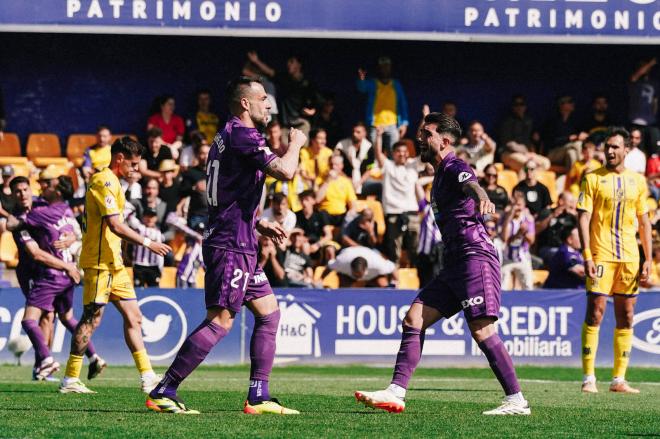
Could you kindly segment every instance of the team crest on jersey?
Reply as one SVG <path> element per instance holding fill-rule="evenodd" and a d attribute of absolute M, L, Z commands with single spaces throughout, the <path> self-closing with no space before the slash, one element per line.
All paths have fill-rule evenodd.
<path fill-rule="evenodd" d="M 113 184 L 109 181 L 105 182 L 104 186 L 107 187 L 111 187 L 112 185 Z"/>
<path fill-rule="evenodd" d="M 472 175 L 468 172 L 461 172 L 458 177 L 458 178 L 459 183 L 462 183 L 468 180 L 471 176 Z"/>
<path fill-rule="evenodd" d="M 113 196 L 109 195 L 105 197 L 105 204 L 106 208 L 110 209 L 115 207 L 116 205 L 115 199 Z"/>

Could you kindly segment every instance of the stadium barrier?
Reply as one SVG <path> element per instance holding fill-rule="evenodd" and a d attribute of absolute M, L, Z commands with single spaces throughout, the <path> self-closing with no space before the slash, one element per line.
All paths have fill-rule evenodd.
<path fill-rule="evenodd" d="M 392 364 L 398 349 L 401 330 L 400 323 L 415 295 L 414 291 L 372 289 L 321 290 L 277 289 L 282 317 L 278 332 L 277 363 L 353 363 Z M 557 365 L 576 366 L 580 364 L 580 333 L 585 310 L 585 292 L 573 290 L 535 290 L 503 293 L 501 314 L 498 324 L 499 332 L 517 364 Z M 186 336 L 204 317 L 204 294 L 199 290 L 154 289 L 138 290 L 138 298 L 144 316 L 143 327 L 145 343 L 154 363 L 164 365 L 170 363 Z M 423 364 L 428 366 L 485 365 L 485 359 L 471 338 L 462 313 L 449 319 L 443 319 L 426 332 Z M 660 291 L 641 293 L 636 308 L 632 362 L 636 366 L 657 366 L 660 362 Z M 251 314 L 244 309 L 237 318 L 233 330 L 208 356 L 207 364 L 234 364 L 249 361 L 249 339 L 253 322 Z M 20 321 L 23 313 L 24 299 L 19 289 L 0 289 L 0 363 L 13 362 L 14 358 L 7 348 L 8 340 L 22 334 Z M 99 353 L 112 364 L 133 364 L 132 358 L 124 343 L 121 318 L 115 310 L 108 310 L 100 327 L 93 339 Z M 599 365 L 611 365 L 613 356 L 612 341 L 614 326 L 613 310 L 609 304 L 601 329 L 597 361 Z M 58 321 L 53 340 L 53 355 L 64 361 L 69 351 L 70 336 Z M 77 291 L 75 314 L 81 315 L 80 291 Z M 24 363 L 32 363 L 32 350 L 24 354 Z"/>

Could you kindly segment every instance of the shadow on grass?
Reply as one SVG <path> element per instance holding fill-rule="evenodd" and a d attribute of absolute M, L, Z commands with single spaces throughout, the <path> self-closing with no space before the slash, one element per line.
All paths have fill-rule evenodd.
<path fill-rule="evenodd" d="M 136 414 L 142 414 L 152 416 L 165 416 L 164 414 L 154 413 L 146 409 L 138 411 L 134 409 L 118 410 L 114 409 L 92 408 L 44 408 L 40 407 L 39 410 L 45 412 L 50 412 L 75 413 L 79 412 L 88 413 L 106 413 L 129 414 L 135 415 Z M 15 412 L 22 411 L 34 411 L 35 407 L 13 407 L 9 408 L 5 407 L 0 407 L 0 412 L 5 411 L 11 411 Z M 205 410 L 203 414 L 224 413 L 236 413 L 237 409 L 219 409 L 215 408 L 211 410 Z"/>
<path fill-rule="evenodd" d="M 413 388 L 409 390 L 412 392 L 450 392 L 448 393 L 455 392 L 464 392 L 485 393 L 501 393 L 501 390 L 495 390 L 473 389 L 467 389 L 445 388 Z"/>

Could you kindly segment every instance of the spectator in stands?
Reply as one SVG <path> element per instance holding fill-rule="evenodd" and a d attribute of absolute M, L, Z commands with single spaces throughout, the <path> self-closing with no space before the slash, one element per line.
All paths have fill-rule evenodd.
<path fill-rule="evenodd" d="M 244 66 L 242 72 L 243 75 L 249 77 L 258 77 L 260 80 L 266 92 L 268 98 L 271 104 L 270 114 L 271 120 L 269 121 L 278 121 L 279 110 L 277 104 L 277 94 L 275 84 L 271 81 L 271 77 L 263 71 L 256 65 L 249 60 L 252 56 L 252 52 L 248 52 L 246 64 Z"/>
<path fill-rule="evenodd" d="M 330 167 L 329 160 L 333 155 L 333 150 L 327 147 L 327 133 L 322 129 L 310 131 L 310 142 L 309 146 L 302 148 L 300 152 L 300 164 L 301 174 L 311 188 L 316 188 L 326 179 Z"/>
<path fill-rule="evenodd" d="M 273 195 L 269 208 L 265 210 L 262 215 L 262 218 L 272 222 L 276 222 L 282 226 L 287 233 L 290 233 L 296 226 L 297 217 L 295 213 L 290 210 L 286 195 L 280 192 Z"/>
<path fill-rule="evenodd" d="M 361 67 L 358 71 L 357 88 L 359 92 L 367 95 L 365 122 L 371 127 L 370 138 L 375 142 L 376 128 L 381 128 L 383 133 L 383 149 L 389 153 L 393 145 L 406 134 L 409 122 L 406 97 L 401 84 L 398 80 L 392 78 L 392 63 L 390 58 L 382 55 L 378 60 L 377 78 L 366 79 L 367 72 Z"/>
<path fill-rule="evenodd" d="M 529 160 L 534 160 L 541 169 L 550 169 L 550 162 L 546 157 L 534 153 L 536 147 L 540 142 L 540 135 L 535 129 L 533 119 L 527 114 L 527 103 L 525 97 L 521 95 L 515 95 L 512 99 L 510 112 L 502 122 L 500 126 L 499 139 L 503 149 L 501 155 L 502 162 L 509 168 L 517 172 L 520 171 Z"/>
<path fill-rule="evenodd" d="M 596 142 L 599 143 L 604 140 L 608 127 L 615 125 L 613 119 L 609 113 L 609 104 L 607 96 L 600 94 L 596 94 L 592 100 L 591 112 L 581 126 L 581 131 L 584 133 L 582 137 L 593 136 Z"/>
<path fill-rule="evenodd" d="M 503 187 L 497 184 L 498 176 L 498 171 L 496 165 L 491 164 L 484 167 L 484 177 L 482 181 L 482 185 L 488 196 L 495 206 L 496 210 L 497 218 L 501 217 L 510 203 L 510 199 L 506 189 Z"/>
<path fill-rule="evenodd" d="M 303 249 L 306 243 L 306 239 L 302 231 L 294 231 L 289 237 L 291 244 L 285 252 L 282 265 L 285 275 L 285 282 L 287 287 L 311 287 L 313 282 L 313 273 L 312 262 L 309 256 L 305 253 Z"/>
<path fill-rule="evenodd" d="M 652 197 L 657 201 L 660 199 L 660 155 L 656 154 L 652 154 L 647 162 L 646 175 L 649 192 Z"/>
<path fill-rule="evenodd" d="M 133 172 L 130 176 L 125 179 L 120 177 L 120 184 L 125 195 L 126 201 L 131 204 L 137 209 L 141 202 L 142 196 L 142 187 L 140 184 L 140 180 L 141 176 L 140 173 Z"/>
<path fill-rule="evenodd" d="M 363 176 L 374 163 L 374 153 L 371 142 L 367 138 L 367 126 L 362 122 L 357 122 L 353 127 L 351 137 L 343 139 L 336 144 L 335 151 L 339 151 L 343 154 L 344 160 L 344 167 L 348 176 L 350 174 L 356 193 L 361 193 L 363 182 Z"/>
<path fill-rule="evenodd" d="M 278 72 L 260 60 L 257 52 L 248 52 L 248 59 L 276 84 L 279 97 L 279 119 L 283 126 L 283 140 L 288 143 L 288 131 L 290 127 L 298 128 L 309 137 L 311 125 L 309 120 L 315 115 L 321 100 L 320 95 L 315 85 L 303 75 L 303 64 L 300 56 L 294 55 L 290 56 L 287 61 L 287 73 Z"/>
<path fill-rule="evenodd" d="M 259 237 L 259 250 L 258 265 L 262 268 L 268 279 L 272 287 L 285 287 L 286 285 L 285 279 L 286 275 L 283 267 L 284 257 L 284 252 L 269 238 L 263 235 Z"/>
<path fill-rule="evenodd" d="M 582 155 L 581 159 L 575 162 L 566 176 L 565 187 L 569 191 L 576 197 L 577 197 L 580 191 L 580 184 L 584 175 L 601 167 L 601 163 L 595 159 L 596 149 L 596 144 L 594 138 L 590 137 L 583 142 L 581 154 Z"/>
<path fill-rule="evenodd" d="M 343 173 L 343 158 L 338 155 L 333 155 L 330 159 L 330 169 L 326 178 L 321 185 L 316 196 L 316 200 L 319 204 L 319 209 L 327 213 L 329 218 L 329 223 L 334 226 L 341 226 L 345 217 L 348 212 L 353 210 L 354 204 L 357 199 L 351 180 Z"/>
<path fill-rule="evenodd" d="M 630 145 L 624 160 L 624 164 L 626 168 L 644 175 L 646 171 L 646 154 L 640 149 L 643 134 L 640 128 L 633 128 L 630 132 Z"/>
<path fill-rule="evenodd" d="M 392 154 L 392 160 L 388 159 L 383 152 L 383 128 L 378 128 L 374 146 L 376 160 L 383 173 L 383 181 L 382 202 L 386 225 L 384 244 L 385 255 L 392 261 L 399 263 L 402 249 L 406 250 L 409 262 L 413 266 L 415 265 L 420 223 L 418 212 L 419 208 L 416 191 L 416 184 L 418 180 L 418 159 L 410 159 L 407 144 L 403 142 L 397 142 L 393 145 Z"/>
<path fill-rule="evenodd" d="M 112 135 L 110 129 L 106 126 L 101 126 L 97 127 L 96 136 L 96 143 L 86 148 L 83 156 L 84 160 L 82 167 L 82 172 L 86 182 L 88 181 L 90 176 L 95 172 L 109 166 L 111 158 L 111 147 Z"/>
<path fill-rule="evenodd" d="M 156 213 L 155 226 L 165 233 L 166 228 L 166 222 L 165 224 L 166 215 L 169 213 L 167 203 L 160 198 L 159 195 L 160 186 L 158 180 L 154 178 L 148 178 L 143 187 L 143 195 L 137 213 L 137 218 L 142 219 L 144 214 L 148 209 Z"/>
<path fill-rule="evenodd" d="M 151 115 L 147 122 L 147 132 L 154 128 L 159 128 L 161 132 L 162 141 L 170 147 L 175 159 L 178 158 L 178 152 L 182 144 L 183 137 L 185 132 L 185 127 L 184 120 L 179 116 L 174 114 L 175 108 L 175 98 L 171 95 L 163 95 L 159 101 L 159 111 Z"/>
<path fill-rule="evenodd" d="M 566 191 L 559 195 L 556 207 L 552 210 L 546 209 L 539 214 L 535 225 L 536 229 L 537 239 L 538 254 L 547 265 L 563 242 L 563 236 L 565 231 L 577 227 L 578 222 L 577 201 L 571 192 Z"/>
<path fill-rule="evenodd" d="M 583 259 L 580 250 L 580 241 L 577 227 L 563 229 L 561 238 L 563 243 L 548 265 L 549 269 L 549 275 L 544 284 L 543 288 L 569 289 L 583 289 L 585 285 L 586 274 Z"/>
<path fill-rule="evenodd" d="M 424 286 L 439 274 L 443 265 L 443 250 L 442 237 L 439 229 L 435 221 L 432 205 L 427 198 L 424 188 L 425 185 L 433 181 L 433 176 L 424 176 L 419 179 L 416 185 L 416 190 L 419 209 L 421 216 L 419 237 L 417 251 L 417 266 L 420 285 Z"/>
<path fill-rule="evenodd" d="M 197 110 L 194 117 L 189 120 L 187 124 L 189 130 L 202 133 L 205 139 L 207 144 L 211 144 L 219 128 L 220 121 L 218 116 L 211 111 L 212 98 L 210 90 L 206 89 L 202 89 L 197 92 Z"/>
<path fill-rule="evenodd" d="M 160 177 L 159 197 L 167 204 L 167 212 L 171 212 L 176 211 L 179 200 L 180 185 L 178 177 L 176 176 L 177 168 L 175 161 L 170 159 L 162 161 L 158 169 Z"/>
<path fill-rule="evenodd" d="M 650 75 L 651 71 L 657 63 L 657 57 L 640 61 L 636 69 L 631 76 L 628 88 L 629 98 L 628 115 L 628 119 L 631 125 L 636 126 L 642 130 L 644 134 L 644 142 L 647 154 L 651 155 L 660 152 L 660 130 L 658 126 L 657 114 L 658 110 L 658 97 L 660 94 L 660 84 L 656 81 L 652 79 Z"/>
<path fill-rule="evenodd" d="M 640 282 L 640 286 L 647 288 L 656 288 L 660 287 L 660 245 L 656 242 L 653 246 L 653 262 L 651 266 L 651 273 L 648 281 L 644 283 Z"/>
<path fill-rule="evenodd" d="M 207 145 L 201 145 L 195 152 L 195 159 L 192 166 L 183 174 L 180 189 L 180 200 L 177 206 L 177 212 L 183 217 L 184 205 L 188 202 L 187 216 L 188 226 L 194 229 L 200 224 L 207 224 L 207 213 L 208 207 L 206 189 L 206 163 L 210 147 Z"/>
<path fill-rule="evenodd" d="M 193 164 L 194 158 L 194 151 L 203 145 L 211 146 L 207 141 L 205 136 L 202 132 L 194 131 L 189 134 L 191 144 L 182 148 L 180 152 L 178 162 L 181 167 L 182 171 L 186 171 Z"/>
<path fill-rule="evenodd" d="M 278 120 L 274 119 L 268 123 L 265 131 L 266 137 L 267 142 L 270 149 L 275 153 L 280 156 L 284 154 L 284 145 L 282 139 L 282 129 L 280 124 Z"/>
<path fill-rule="evenodd" d="M 168 146 L 164 144 L 163 133 L 161 129 L 157 127 L 151 127 L 147 133 L 147 149 L 140 162 L 139 171 L 143 178 L 151 177 L 156 178 L 160 178 L 159 169 L 160 165 L 164 160 L 173 159 L 173 155 L 172 152 Z"/>
<path fill-rule="evenodd" d="M 294 213 L 296 213 L 302 209 L 299 199 L 299 194 L 308 189 L 309 187 L 305 179 L 302 177 L 300 168 L 298 168 L 295 173 L 292 179 L 287 181 L 278 181 L 280 180 L 270 181 L 268 188 L 268 194 L 274 194 L 281 193 L 285 195 L 290 209 Z"/>
<path fill-rule="evenodd" d="M 205 268 L 202 251 L 202 238 L 203 228 L 200 224 L 196 230 L 197 235 L 187 234 L 185 239 L 186 247 L 183 257 L 177 266 L 176 280 L 177 288 L 192 288 L 196 287 L 197 274 L 199 270 Z"/>
<path fill-rule="evenodd" d="M 580 138 L 580 133 L 575 114 L 575 106 L 573 98 L 567 95 L 562 95 L 557 100 L 557 112 L 546 121 L 543 131 L 544 150 L 552 165 L 552 168 L 555 172 L 563 174 L 567 173 L 580 156 L 581 146 L 579 142 Z"/>
<path fill-rule="evenodd" d="M 134 285 L 140 287 L 158 287 L 164 263 L 164 258 L 154 253 L 146 247 L 145 246 L 133 246 L 133 259 Z M 146 237 L 155 242 L 163 243 L 163 236 L 159 228 L 156 223 L 157 219 L 157 213 L 152 209 L 147 209 L 143 212 L 141 222 L 132 216 L 129 225 L 141 235 Z"/>
<path fill-rule="evenodd" d="M 525 166 L 524 171 L 526 177 L 515 186 L 513 192 L 519 192 L 523 194 L 525 199 L 525 203 L 531 214 L 535 216 L 552 204 L 552 202 L 548 188 L 537 180 L 537 172 L 538 166 L 535 161 L 530 160 Z"/>
<path fill-rule="evenodd" d="M 325 93 L 322 98 L 322 103 L 319 109 L 314 116 L 311 123 L 311 129 L 324 129 L 327 134 L 327 143 L 334 146 L 342 136 L 342 121 L 340 116 L 337 112 L 335 107 L 336 99 L 334 93 Z"/>
<path fill-rule="evenodd" d="M 535 236 L 535 227 L 534 218 L 526 207 L 525 198 L 519 194 L 515 194 L 512 208 L 504 219 L 502 227 L 502 238 L 505 243 L 504 257 L 502 268 L 502 283 L 505 288 L 509 288 L 515 289 L 516 283 L 512 281 L 514 277 L 522 289 L 529 290 L 533 287 L 533 279 L 532 262 L 530 250 L 530 246 L 534 244 Z"/>
<path fill-rule="evenodd" d="M 5 218 L 9 216 L 9 213 L 13 212 L 15 204 L 15 198 L 12 194 L 10 186 L 10 182 L 13 178 L 14 174 L 14 170 L 12 165 L 5 165 L 1 167 L 2 181 L 2 191 L 0 191 L 0 209 L 4 212 L 0 212 L 0 216 L 5 217 Z"/>
<path fill-rule="evenodd" d="M 325 212 L 315 210 L 316 202 L 316 196 L 312 190 L 306 190 L 299 194 L 300 203 L 302 204 L 302 209 L 296 213 L 296 228 L 301 229 L 307 238 L 309 243 L 309 252 L 313 257 L 320 258 L 323 262 L 331 260 L 335 258 L 336 247 L 333 241 L 333 227 L 330 223 Z"/>
<path fill-rule="evenodd" d="M 365 247 L 348 247 L 339 252 L 336 259 L 328 264 L 328 269 L 336 271 L 340 279 L 340 287 L 353 287 L 366 286 L 387 287 L 389 283 L 388 277 L 394 273 L 395 267 L 394 263 L 382 257 L 379 252 L 373 250 Z"/>
<path fill-rule="evenodd" d="M 478 121 L 474 121 L 469 124 L 467 132 L 467 141 L 456 150 L 460 151 L 464 151 L 468 154 L 468 158 L 467 162 L 476 170 L 479 176 L 483 175 L 484 168 L 488 165 L 493 163 L 495 155 L 496 143 L 485 131 L 483 125 Z"/>
<path fill-rule="evenodd" d="M 374 249 L 378 245 L 377 226 L 374 216 L 374 212 L 368 208 L 364 208 L 354 219 L 345 226 L 342 232 L 342 244 L 347 247 L 361 246 Z"/>

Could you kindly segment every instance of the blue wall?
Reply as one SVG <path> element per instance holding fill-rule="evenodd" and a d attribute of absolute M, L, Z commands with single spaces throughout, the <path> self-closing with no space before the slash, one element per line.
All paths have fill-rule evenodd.
<path fill-rule="evenodd" d="M 296 52 L 305 57 L 307 74 L 324 90 L 334 91 L 338 97 L 338 107 L 348 128 L 351 122 L 362 117 L 362 100 L 353 89 L 357 67 L 363 65 L 373 73 L 375 58 L 382 53 L 393 57 L 395 76 L 402 80 L 410 102 L 411 119 L 415 120 L 422 104 L 427 102 L 436 108 L 443 100 L 450 99 L 458 102 L 461 120 L 482 119 L 491 131 L 507 107 L 511 94 L 519 92 L 529 95 L 532 114 L 540 121 L 553 106 L 553 98 L 559 92 L 572 94 L 577 97 L 578 109 L 587 109 L 592 93 L 602 90 L 609 94 L 615 112 L 624 116 L 627 79 L 637 58 L 648 53 L 649 48 L 624 46 L 468 44 L 462 43 L 268 39 L 236 39 L 232 38 L 39 34 L 0 34 L 0 86 L 4 92 L 8 131 L 18 132 L 24 142 L 30 132 L 56 132 L 64 143 L 68 134 L 78 132 L 92 132 L 99 123 L 109 124 L 114 132 L 143 133 L 153 96 L 168 92 L 176 95 L 179 114 L 187 114 L 194 109 L 194 91 L 199 87 L 209 87 L 215 94 L 217 111 L 223 113 L 223 85 L 233 76 L 240 72 L 246 50 L 257 49 L 265 61 L 284 70 L 286 55 Z"/>

